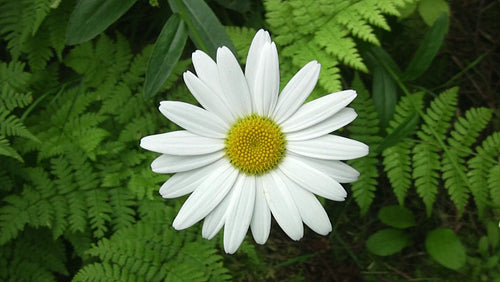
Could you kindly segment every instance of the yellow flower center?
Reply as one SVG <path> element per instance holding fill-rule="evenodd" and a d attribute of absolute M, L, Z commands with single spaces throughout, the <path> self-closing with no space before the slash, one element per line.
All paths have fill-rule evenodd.
<path fill-rule="evenodd" d="M 260 175 L 276 168 L 285 155 L 286 145 L 286 139 L 279 126 L 271 119 L 253 114 L 237 120 L 232 126 L 228 132 L 225 141 L 225 148 L 226 156 L 234 167 L 249 175 Z"/>

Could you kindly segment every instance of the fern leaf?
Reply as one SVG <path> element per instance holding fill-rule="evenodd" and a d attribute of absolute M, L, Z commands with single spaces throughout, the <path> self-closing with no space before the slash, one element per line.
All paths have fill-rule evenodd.
<path fill-rule="evenodd" d="M 415 145 L 415 141 L 410 138 L 405 138 L 395 145 L 386 149 L 382 152 L 384 169 L 387 173 L 387 176 L 400 205 L 404 205 L 404 199 L 412 183 L 411 178 L 411 149 Z M 423 105 L 423 93 L 418 93 L 413 95 L 403 97 L 396 107 L 394 115 L 387 128 L 388 135 L 390 134 L 405 124 L 412 115 L 416 113 L 416 109 L 421 109 Z"/>
<path fill-rule="evenodd" d="M 111 221 L 111 215 L 112 210 L 108 201 L 108 195 L 105 191 L 96 189 L 85 192 L 86 196 L 88 210 L 88 214 L 90 222 L 90 225 L 94 232 L 94 236 L 98 238 L 103 237 L 108 230 L 106 223 Z"/>
<path fill-rule="evenodd" d="M 467 175 L 470 180 L 470 188 L 474 201 L 481 216 L 489 201 L 489 196 L 491 196 L 492 201 L 496 206 L 500 205 L 500 188 L 498 178 L 495 178 L 495 174 L 498 170 L 498 165 L 499 161 L 497 157 L 500 153 L 500 132 L 496 132 L 484 139 L 481 145 L 476 147 L 476 155 L 466 162 L 469 170 Z"/>
<path fill-rule="evenodd" d="M 38 141 L 37 137 L 34 136 L 25 126 L 19 118 L 13 115 L 9 115 L 9 112 L 0 113 L 0 135 L 7 136 L 17 136 L 24 137 L 30 139 L 34 141 Z"/>
<path fill-rule="evenodd" d="M 235 47 L 239 56 L 240 63 L 245 64 L 246 62 L 246 58 L 248 54 L 248 50 L 253 38 L 255 34 L 255 30 L 247 27 L 239 27 L 233 26 L 231 27 L 226 27 L 226 31 L 235 45 Z"/>
<path fill-rule="evenodd" d="M 17 237 L 20 231 L 24 229 L 25 225 L 30 221 L 28 212 L 27 214 L 28 203 L 20 197 L 16 195 L 10 195 L 3 199 L 4 203 L 5 202 L 9 204 L 0 208 L 0 246 L 11 240 Z"/>
<path fill-rule="evenodd" d="M 413 150 L 413 177 L 418 194 L 423 200 L 429 217 L 432 212 L 432 207 L 436 197 L 440 166 L 440 154 L 443 149 L 441 146 L 446 136 L 445 135 L 448 129 L 450 120 L 453 115 L 455 110 L 458 88 L 453 88 L 443 92 L 436 98 L 432 101 L 426 112 L 422 117 L 424 123 L 417 135 L 421 139 L 421 143 L 417 144 Z"/>
<path fill-rule="evenodd" d="M 384 160 L 383 161 L 384 169 L 390 182 L 399 204 L 404 206 L 404 200 L 408 191 L 412 184 L 411 177 L 411 148 L 415 145 L 412 139 L 406 139 L 394 146 L 388 148 L 383 151 Z"/>
<path fill-rule="evenodd" d="M 133 195 L 129 191 L 124 189 L 120 187 L 121 188 L 109 189 L 108 191 L 110 202 L 111 207 L 113 211 L 112 216 L 113 229 L 116 231 L 131 226 L 135 221 L 135 212 L 134 207 L 135 203 Z"/>
<path fill-rule="evenodd" d="M 465 118 L 459 117 L 455 124 L 454 129 L 450 134 L 450 138 L 448 138 L 449 150 L 453 150 L 453 153 L 448 153 L 443 155 L 441 171 L 442 169 L 444 183 L 450 197 L 461 213 L 467 203 L 468 197 L 469 178 L 466 175 L 465 161 L 464 157 L 468 156 L 472 152 L 469 148 L 476 139 L 482 129 L 486 126 L 490 119 L 492 114 L 491 110 L 484 108 L 479 108 L 470 110 L 465 113 Z"/>
<path fill-rule="evenodd" d="M 30 93 L 22 94 L 16 92 L 7 85 L 4 85 L 1 92 L 0 93 L 0 109 L 4 109 L 5 111 L 9 112 L 16 108 L 23 108 L 32 102 L 32 97 Z"/>
<path fill-rule="evenodd" d="M 358 117 L 347 127 L 350 132 L 350 138 L 363 142 L 372 148 L 380 143 L 381 139 L 378 135 L 379 129 L 379 120 L 373 102 L 358 76 L 356 76 L 352 84 L 353 88 L 357 90 L 358 96 L 350 105 L 358 112 Z M 379 176 L 377 168 L 378 160 L 375 152 L 372 149 L 367 156 L 347 162 L 360 172 L 360 178 L 355 182 L 351 184 L 354 198 L 361 210 L 361 214 L 365 214 L 368 210 L 373 200 L 377 186 L 377 177 Z"/>
<path fill-rule="evenodd" d="M 32 35 L 36 34 L 40 26 L 49 13 L 53 0 L 34 0 L 33 7 L 34 5 L 35 18 L 34 22 L 32 26 Z"/>
<path fill-rule="evenodd" d="M 500 205 L 500 161 L 498 161 L 496 165 L 491 169 L 489 173 L 487 182 L 493 204 L 497 207 L 499 207 Z"/>
<path fill-rule="evenodd" d="M 10 143 L 4 136 L 0 136 L 0 155 L 1 155 L 13 158 L 21 162 L 23 162 L 23 160 L 21 156 L 15 149 L 11 147 Z"/>
<path fill-rule="evenodd" d="M 439 154 L 438 155 L 439 148 L 433 144 L 425 143 L 418 143 L 413 150 L 413 175 L 414 182 L 418 195 L 422 198 L 425 205 L 428 217 L 432 212 L 432 206 L 435 201 L 438 190 L 437 187 L 439 175 L 438 171 L 440 167 Z"/>
<path fill-rule="evenodd" d="M 79 282 L 92 281 L 90 282 L 99 281 L 138 281 L 136 276 L 130 273 L 125 269 L 116 264 L 102 263 L 95 263 L 93 264 L 87 265 L 83 268 L 74 276 L 72 281 Z"/>
<path fill-rule="evenodd" d="M 337 57 L 339 61 L 356 69 L 368 72 L 367 68 L 363 62 L 361 57 L 357 51 L 356 46 L 354 42 L 351 38 L 347 37 L 347 32 L 336 25 L 329 26 L 325 25 L 322 29 L 318 30 L 314 39 L 317 45 L 325 49 L 327 53 Z"/>
<path fill-rule="evenodd" d="M 2 91 L 5 91 L 5 84 L 10 87 L 6 89 L 11 89 L 17 92 L 26 92 L 28 89 L 29 80 L 33 76 L 29 73 L 24 71 L 25 67 L 24 63 L 16 61 L 12 61 L 9 63 L 0 62 L 0 86 L 2 86 Z"/>
<path fill-rule="evenodd" d="M 373 44 L 380 47 L 380 43 L 375 36 L 372 28 L 360 17 L 359 12 L 354 9 L 347 9 L 338 13 L 337 17 L 334 19 L 341 25 L 348 30 L 355 36 L 365 41 Z M 388 27 L 386 23 L 385 26 Z"/>
<path fill-rule="evenodd" d="M 453 117 L 456 108 L 458 88 L 456 87 L 444 91 L 436 98 L 432 101 L 424 116 L 422 118 L 424 122 L 421 131 L 416 134 L 423 140 L 434 142 L 445 139 L 445 134 L 448 130 L 451 118 Z"/>

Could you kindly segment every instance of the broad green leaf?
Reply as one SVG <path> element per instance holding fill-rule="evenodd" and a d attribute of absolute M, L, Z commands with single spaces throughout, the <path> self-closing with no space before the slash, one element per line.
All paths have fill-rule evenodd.
<path fill-rule="evenodd" d="M 375 107 L 380 119 L 380 125 L 383 130 L 387 127 L 389 121 L 392 119 L 397 101 L 397 84 L 393 77 L 394 76 L 398 76 L 401 72 L 399 68 L 390 55 L 381 48 L 377 47 L 373 47 L 369 51 L 365 53 L 365 60 L 369 68 L 373 75 L 372 96 Z"/>
<path fill-rule="evenodd" d="M 98 35 L 119 18 L 128 11 L 137 0 L 108 0 L 104 1 L 100 0 L 80 0 L 77 3 L 70 17 L 66 32 L 66 44 L 73 45 L 87 41 Z"/>
<path fill-rule="evenodd" d="M 408 234 L 403 231 L 395 229 L 390 228 L 379 231 L 369 237 L 366 243 L 368 250 L 374 254 L 381 256 L 386 256 L 394 254 L 400 251 L 410 243 L 410 239 Z"/>
<path fill-rule="evenodd" d="M 167 0 L 171 8 L 175 13 L 179 13 L 188 26 L 190 39 L 194 42 L 198 49 L 203 50 L 213 58 L 215 58 L 217 48 L 221 46 L 226 46 L 236 55 L 236 49 L 224 28 L 208 5 L 202 0 Z"/>
<path fill-rule="evenodd" d="M 442 13 L 437 19 L 434 24 L 429 31 L 425 35 L 421 44 L 415 53 L 410 62 L 405 70 L 401 80 L 407 81 L 411 81 L 421 76 L 428 68 L 442 45 L 446 34 L 447 34 L 449 21 L 448 14 Z"/>
<path fill-rule="evenodd" d="M 380 120 L 380 125 L 383 130 L 387 127 L 389 121 L 392 119 L 397 101 L 397 87 L 395 82 L 391 75 L 384 69 L 379 66 L 372 71 L 373 75 L 372 96 L 375 108 L 378 113 Z"/>
<path fill-rule="evenodd" d="M 155 96 L 163 84 L 167 80 L 179 59 L 183 51 L 187 38 L 187 31 L 184 23 L 178 14 L 174 14 L 169 19 L 164 26 L 154 46 L 147 68 L 144 86 L 144 94 L 145 100 Z"/>
<path fill-rule="evenodd" d="M 445 0 L 421 0 L 418 7 L 418 11 L 423 20 L 428 26 L 432 26 L 438 18 L 442 13 L 450 14 L 450 8 Z"/>
<path fill-rule="evenodd" d="M 378 214 L 378 218 L 385 224 L 395 228 L 402 229 L 410 227 L 416 224 L 414 216 L 410 209 L 397 205 L 393 205 L 391 206 L 386 206 L 380 209 Z"/>
<path fill-rule="evenodd" d="M 439 263 L 444 266 L 451 269 L 457 270 L 464 266 L 466 259 L 466 252 L 464 247 L 458 237 L 451 229 L 445 228 L 439 228 L 441 229 L 436 229 L 428 233 L 425 242 L 426 249 L 429 254 Z"/>

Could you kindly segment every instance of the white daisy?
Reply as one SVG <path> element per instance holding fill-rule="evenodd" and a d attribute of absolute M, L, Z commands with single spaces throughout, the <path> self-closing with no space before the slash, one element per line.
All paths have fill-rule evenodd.
<path fill-rule="evenodd" d="M 188 71 L 184 73 L 184 82 L 203 108 L 181 102 L 161 101 L 159 109 L 168 119 L 185 129 L 142 138 L 140 147 L 162 154 L 150 164 L 155 173 L 175 173 L 160 187 L 160 194 L 165 198 L 175 198 L 191 193 L 173 222 L 173 227 L 178 230 L 187 228 L 203 219 L 202 237 L 212 239 L 224 225 L 224 248 L 227 253 L 234 253 L 243 241 L 249 227 L 257 244 L 265 244 L 269 235 L 272 215 L 287 235 L 294 240 L 299 240 L 303 235 L 303 222 L 318 234 L 326 235 L 333 229 L 324 209 L 314 194 L 334 201 L 343 201 L 347 194 L 341 184 L 356 181 L 360 174 L 354 169 L 340 161 L 362 157 L 368 153 L 368 146 L 355 140 L 329 134 L 353 121 L 357 115 L 353 109 L 345 107 L 356 97 L 356 91 L 348 90 L 330 94 L 310 102 L 303 104 L 317 82 L 321 65 L 315 61 L 309 62 L 293 77 L 279 95 L 280 76 L 277 50 L 267 31 L 259 30 L 255 36 L 250 47 L 244 74 L 235 57 L 227 47 L 217 49 L 217 63 L 202 51 L 196 51 L 191 55 L 196 75 Z"/>

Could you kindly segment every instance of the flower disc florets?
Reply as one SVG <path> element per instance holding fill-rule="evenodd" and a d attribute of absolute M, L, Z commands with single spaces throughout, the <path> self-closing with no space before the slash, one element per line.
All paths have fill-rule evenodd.
<path fill-rule="evenodd" d="M 286 148 L 286 139 L 280 128 L 274 121 L 269 118 L 253 114 L 237 120 L 230 129 L 225 140 L 225 147 L 226 155 L 233 166 L 248 175 L 260 175 L 277 167 L 277 166 L 284 157 Z"/>

